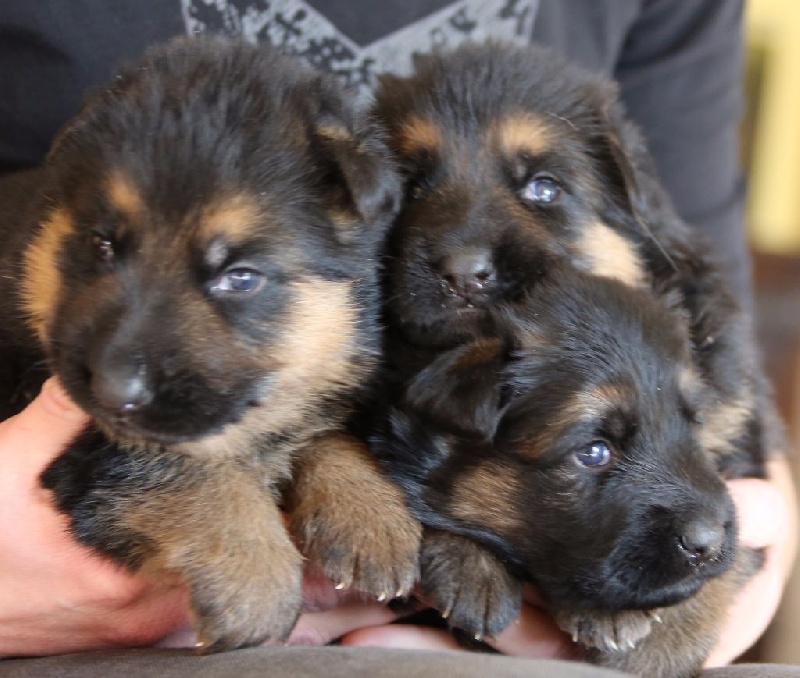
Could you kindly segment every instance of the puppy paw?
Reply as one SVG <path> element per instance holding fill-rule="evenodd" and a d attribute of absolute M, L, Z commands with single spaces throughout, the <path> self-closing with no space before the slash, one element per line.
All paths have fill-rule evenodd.
<path fill-rule="evenodd" d="M 602 652 L 626 652 L 634 649 L 641 640 L 650 634 L 653 623 L 661 621 L 658 613 L 654 611 L 631 610 L 614 613 L 606 612 L 556 613 L 555 618 L 558 625 L 571 636 L 574 641 L 588 648 L 595 648 Z"/>
<path fill-rule="evenodd" d="M 353 588 L 381 601 L 407 595 L 419 577 L 419 552 L 422 528 L 406 507 L 402 491 L 388 480 L 362 443 L 344 435 L 332 435 L 323 439 L 299 468 L 288 501 L 292 531 L 298 541 L 300 550 L 312 566 L 320 570 L 340 588 Z"/>
<path fill-rule="evenodd" d="M 426 601 L 436 607 L 454 628 L 460 629 L 477 639 L 495 635 L 501 631 L 520 614 L 522 599 L 522 584 L 512 577 L 500 560 L 482 546 L 465 537 L 427 528 L 423 540 L 421 556 L 421 590 Z"/>
<path fill-rule="evenodd" d="M 408 595 L 419 577 L 419 552 L 421 536 L 421 525 L 407 513 L 404 506 L 397 512 L 376 507 L 374 513 L 366 520 L 354 520 L 351 513 L 341 513 L 335 510 L 309 515 L 295 511 L 292 516 L 292 529 L 299 539 L 301 551 L 311 565 L 323 572 L 340 589 L 353 588 L 380 601 Z"/>
<path fill-rule="evenodd" d="M 293 628 L 302 608 L 302 579 L 300 566 L 287 568 L 283 572 L 264 561 L 263 567 L 271 572 L 271 576 L 250 577 L 253 568 L 245 567 L 235 579 L 203 576 L 190 583 L 193 616 L 198 638 L 197 649 L 203 653 L 212 653 L 252 646 L 264 643 L 279 643 L 287 639 Z"/>

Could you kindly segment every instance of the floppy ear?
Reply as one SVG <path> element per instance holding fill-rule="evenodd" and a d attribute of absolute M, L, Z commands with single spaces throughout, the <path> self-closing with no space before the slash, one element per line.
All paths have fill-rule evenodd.
<path fill-rule="evenodd" d="M 491 439 L 502 415 L 505 403 L 504 373 L 507 351 L 501 340 L 492 339 L 477 341 L 451 350 L 441 355 L 412 380 L 404 395 L 404 404 L 418 415 L 445 432 L 472 438 Z"/>
<path fill-rule="evenodd" d="M 621 218 L 635 224 L 642 220 L 645 224 L 653 220 L 657 205 L 653 202 L 663 193 L 656 179 L 657 174 L 654 164 L 646 148 L 643 138 L 634 124 L 626 120 L 620 106 L 612 103 L 606 110 L 606 131 L 598 141 L 598 148 L 605 178 L 610 184 L 612 191 L 610 198 L 616 208 L 622 210 Z"/>
<path fill-rule="evenodd" d="M 360 109 L 355 115 L 345 117 L 348 109 L 337 94 L 333 99 L 330 92 L 322 98 L 312 116 L 310 131 L 312 152 L 327 174 L 326 181 L 332 190 L 330 211 L 337 231 L 337 237 L 344 243 L 351 242 L 364 227 L 380 229 L 387 226 L 399 209 L 402 193 L 400 180 L 391 154 L 385 143 L 383 130 Z"/>
<path fill-rule="evenodd" d="M 693 253 L 703 246 L 699 237 L 677 214 L 667 193 L 660 181 L 656 166 L 636 125 L 625 118 L 621 105 L 615 103 L 608 106 L 605 113 L 607 125 L 602 138 L 596 142 L 604 179 L 611 185 L 603 217 L 608 225 L 620 228 L 639 245 L 639 251 L 644 255 L 648 269 L 656 280 L 673 280 L 686 274 L 686 269 L 694 257 Z"/>

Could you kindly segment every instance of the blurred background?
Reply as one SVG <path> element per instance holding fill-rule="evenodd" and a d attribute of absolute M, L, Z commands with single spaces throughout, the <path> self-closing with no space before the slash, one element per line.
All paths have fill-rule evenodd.
<path fill-rule="evenodd" d="M 745 84 L 747 107 L 742 133 L 743 162 L 749 173 L 749 190 L 747 216 L 755 266 L 756 303 L 760 337 L 767 369 L 774 384 L 779 407 L 786 422 L 792 446 L 791 459 L 796 481 L 800 487 L 800 0 L 747 0 L 747 32 L 748 54 Z M 800 570 L 799 566 L 787 589 L 782 608 L 766 635 L 748 658 L 753 660 L 800 664 L 800 644 L 797 633 L 800 626 Z"/>

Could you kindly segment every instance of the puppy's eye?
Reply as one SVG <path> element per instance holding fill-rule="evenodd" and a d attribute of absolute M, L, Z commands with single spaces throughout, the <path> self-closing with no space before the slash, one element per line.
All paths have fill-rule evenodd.
<path fill-rule="evenodd" d="M 107 262 L 111 262 L 114 258 L 115 253 L 113 241 L 109 238 L 100 234 L 93 234 L 92 239 L 92 244 L 95 254 L 100 261 Z"/>
<path fill-rule="evenodd" d="M 213 292 L 234 293 L 252 293 L 258 290 L 264 285 L 265 277 L 262 273 L 253 269 L 243 268 L 235 268 L 227 271 L 216 279 L 211 288 Z"/>
<path fill-rule="evenodd" d="M 563 190 L 557 181 L 551 177 L 546 175 L 535 175 L 527 184 L 524 188 L 522 193 L 522 197 L 527 200 L 541 204 L 552 204 L 558 201 L 562 195 Z"/>
<path fill-rule="evenodd" d="M 604 440 L 594 440 L 582 450 L 575 453 L 575 458 L 581 465 L 592 468 L 597 468 L 605 466 L 611 461 L 612 453 L 609 445 Z"/>

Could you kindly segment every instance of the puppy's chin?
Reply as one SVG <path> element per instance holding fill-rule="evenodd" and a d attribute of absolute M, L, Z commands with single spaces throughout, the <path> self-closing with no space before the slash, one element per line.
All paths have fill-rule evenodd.
<path fill-rule="evenodd" d="M 687 566 L 677 567 L 672 564 L 654 562 L 648 565 L 628 567 L 624 566 L 608 568 L 615 574 L 588 579 L 584 577 L 555 577 L 549 582 L 545 581 L 537 582 L 545 596 L 559 608 L 568 607 L 577 607 L 585 609 L 627 610 L 640 609 L 645 610 L 675 605 L 695 595 L 709 579 L 722 575 L 732 565 L 735 546 L 730 545 L 713 561 L 698 567 Z"/>
<path fill-rule="evenodd" d="M 428 348 L 449 348 L 481 338 L 495 335 L 496 329 L 495 310 L 489 307 L 465 306 L 459 307 L 440 306 L 432 308 L 425 315 L 415 314 L 398 314 L 396 324 L 406 339 L 415 344 Z"/>
<path fill-rule="evenodd" d="M 112 415 L 107 412 L 93 411 L 89 411 L 97 425 L 107 435 L 114 440 L 127 441 L 136 444 L 151 444 L 165 447 L 197 441 L 219 433 L 229 425 L 235 425 L 242 417 L 242 411 L 235 412 L 226 417 L 218 417 L 210 421 L 199 415 L 193 417 L 191 413 L 185 413 L 167 421 L 161 417 L 153 421 L 146 416 L 134 415 L 130 416 L 120 415 Z"/>

